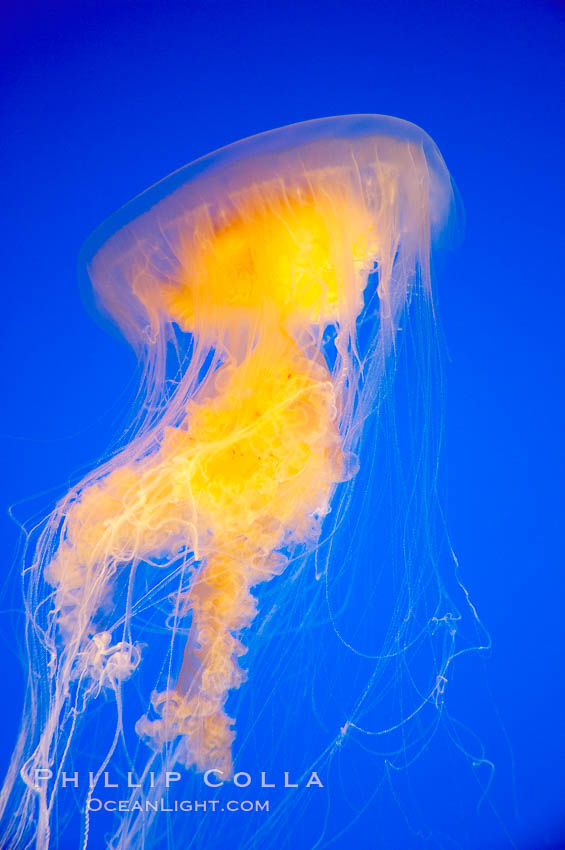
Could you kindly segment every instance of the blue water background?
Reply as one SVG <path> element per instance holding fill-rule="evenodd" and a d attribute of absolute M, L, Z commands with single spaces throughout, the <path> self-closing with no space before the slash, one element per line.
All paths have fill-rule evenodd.
<path fill-rule="evenodd" d="M 186 162 L 236 139 L 299 120 L 344 113 L 375 112 L 403 117 L 423 127 L 436 141 L 457 184 L 465 212 L 464 238 L 442 273 L 437 297 L 447 352 L 443 489 L 447 520 L 464 581 L 492 638 L 492 652 L 483 660 L 462 658 L 450 708 L 473 725 L 496 768 L 486 802 L 461 767 L 461 786 L 446 788 L 441 776 L 453 770 L 451 749 L 442 749 L 409 791 L 421 808 L 435 811 L 424 835 L 403 817 L 403 799 L 382 798 L 334 845 L 338 848 L 507 848 L 556 850 L 565 845 L 563 630 L 563 384 L 564 296 L 563 234 L 564 6 L 556 2 L 392 2 L 259 3 L 143 2 L 24 3 L 3 12 L 0 59 L 2 194 L 1 282 L 2 310 L 1 533 L 6 591 L 2 597 L 0 762 L 6 765 L 18 726 L 24 684 L 15 637 L 23 628 L 15 557 L 19 531 L 7 512 L 28 520 L 105 450 L 122 422 L 124 401 L 130 402 L 136 361 L 129 349 L 104 331 L 84 308 L 77 283 L 77 255 L 87 235 L 122 203 Z M 305 850 L 313 843 L 306 829 L 295 850 Z"/>

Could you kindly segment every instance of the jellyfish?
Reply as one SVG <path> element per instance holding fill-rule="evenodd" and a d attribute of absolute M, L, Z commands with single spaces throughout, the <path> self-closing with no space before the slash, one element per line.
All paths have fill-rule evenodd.
<path fill-rule="evenodd" d="M 1 798 L 7 822 L 3 847 L 52 847 L 56 803 L 77 731 L 101 696 L 115 700 L 117 721 L 113 740 L 94 774 L 98 781 L 124 735 L 134 735 L 144 765 L 135 775 L 162 788 L 172 768 L 232 778 L 239 720 L 227 710 L 230 694 L 253 687 L 254 671 L 245 658 L 263 587 L 284 578 L 331 537 L 348 508 L 348 495 L 357 474 L 366 420 L 376 412 L 393 375 L 401 322 L 415 299 L 428 317 L 433 315 L 429 252 L 448 222 L 454 194 L 449 174 L 433 141 L 415 125 L 386 116 L 360 115 L 315 120 L 278 129 L 230 145 L 180 169 L 127 204 L 92 236 L 85 249 L 86 267 L 97 309 L 119 329 L 139 357 L 141 380 L 132 424 L 122 444 L 67 492 L 42 525 L 24 572 L 30 660 L 29 685 L 22 728 Z M 108 847 L 149 847 L 147 814 L 126 815 Z M 153 688 L 142 694 L 146 709 L 132 719 L 126 707 L 128 686 L 141 691 L 141 670 L 156 644 L 162 657 L 153 668 Z M 91 785 L 84 804 L 81 847 L 89 842 Z"/>

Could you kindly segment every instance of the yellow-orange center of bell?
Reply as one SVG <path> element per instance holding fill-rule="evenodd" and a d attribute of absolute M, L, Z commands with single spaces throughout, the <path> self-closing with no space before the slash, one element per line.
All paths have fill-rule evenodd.
<path fill-rule="evenodd" d="M 293 320 L 301 324 L 326 324 L 336 320 L 344 296 L 343 257 L 362 263 L 369 258 L 370 224 L 358 204 L 353 210 L 351 200 L 327 199 L 320 190 L 311 197 L 291 197 L 266 191 L 238 204 L 238 210 L 227 223 L 215 226 L 188 247 L 179 286 L 165 288 L 164 301 L 171 318 L 188 332 L 196 327 L 220 327 L 251 319 L 259 314 L 272 314 L 277 321 Z M 348 235 L 348 245 L 342 244 L 344 232 Z"/>

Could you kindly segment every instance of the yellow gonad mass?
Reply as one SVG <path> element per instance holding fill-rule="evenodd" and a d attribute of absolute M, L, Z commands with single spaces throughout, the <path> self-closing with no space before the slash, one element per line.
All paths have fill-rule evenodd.
<path fill-rule="evenodd" d="M 272 553 L 285 544 L 313 542 L 317 538 L 319 520 L 328 512 L 330 494 L 344 474 L 338 428 L 335 391 L 328 369 L 308 361 L 292 342 L 281 336 L 264 343 L 260 341 L 239 367 L 228 367 L 218 373 L 219 391 L 208 400 L 191 405 L 186 431 L 169 429 L 164 438 L 162 452 L 178 502 L 171 502 L 173 516 L 189 493 L 194 506 L 196 526 L 202 531 L 198 551 L 204 562 L 183 602 L 192 612 L 191 636 L 176 690 L 153 696 L 154 707 L 164 715 L 160 721 L 141 720 L 137 730 L 158 746 L 180 734 L 186 735 L 185 764 L 195 763 L 199 770 L 220 766 L 226 775 L 231 775 L 231 745 L 233 737 L 223 707 L 229 691 L 245 680 L 236 658 L 246 650 L 235 636 L 253 620 L 256 604 L 250 588 L 282 571 L 285 561 Z"/>
<path fill-rule="evenodd" d="M 344 477 L 335 388 L 327 367 L 310 361 L 289 338 L 273 327 L 265 341 L 261 335 L 241 365 L 228 364 L 218 370 L 205 398 L 191 401 L 181 427 L 166 428 L 159 451 L 144 461 L 120 467 L 83 494 L 68 512 L 66 540 L 48 569 L 51 582 L 56 586 L 60 630 L 69 635 L 76 631 L 78 616 L 92 620 L 105 600 L 107 582 L 118 563 L 190 547 L 202 563 L 195 574 L 193 586 L 181 599 L 184 614 L 192 617 L 190 642 L 176 689 L 152 696 L 154 707 L 162 713 L 162 720 L 139 721 L 137 731 L 156 747 L 185 734 L 184 762 L 201 770 L 220 766 L 230 776 L 233 733 L 223 708 L 229 691 L 245 680 L 236 658 L 246 650 L 236 636 L 253 621 L 256 605 L 250 589 L 284 570 L 285 559 L 275 551 L 291 543 L 315 543 L 335 485 Z M 191 664 L 197 672 L 186 682 Z"/>
<path fill-rule="evenodd" d="M 30 677 L 29 708 L 0 805 L 16 801 L 3 846 L 21 846 L 33 836 L 37 850 L 47 850 L 62 770 L 66 770 L 80 716 L 102 691 L 115 693 L 118 721 L 107 755 L 97 767 L 100 777 L 113 754 L 123 747 L 127 774 L 133 763 L 143 791 L 165 788 L 168 771 L 178 764 L 232 776 L 236 721 L 226 712 L 227 699 L 254 673 L 243 662 L 264 581 L 284 582 L 288 564 L 302 565 L 318 548 L 322 529 L 330 540 L 349 495 L 366 419 L 372 414 L 393 366 L 399 322 L 415 297 L 431 312 L 429 260 L 431 241 L 445 223 L 451 201 L 451 180 L 433 141 L 412 124 L 381 116 L 350 116 L 297 124 L 237 143 L 186 166 L 132 201 L 93 235 L 84 252 L 96 305 L 120 330 L 137 352 L 143 371 L 135 419 L 122 447 L 69 491 L 46 520 L 25 574 L 30 621 L 29 652 L 38 668 Z M 108 847 L 146 848 L 151 814 L 125 815 Z M 40 785 L 35 777 L 42 768 L 52 771 L 53 783 Z M 83 850 L 90 834 L 85 805 Z"/>

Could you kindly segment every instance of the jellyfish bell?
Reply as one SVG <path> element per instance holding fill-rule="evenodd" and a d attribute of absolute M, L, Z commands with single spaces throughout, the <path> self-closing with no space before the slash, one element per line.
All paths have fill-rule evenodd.
<path fill-rule="evenodd" d="M 126 205 L 94 234 L 83 252 L 95 299 L 138 353 L 145 370 L 135 428 L 121 449 L 74 487 L 55 509 L 39 539 L 30 574 L 29 602 L 42 601 L 42 619 L 35 617 L 31 629 L 44 650 L 50 692 L 45 711 L 24 728 L 14 763 L 28 784 L 21 811 L 33 808 L 33 767 L 64 763 L 78 716 L 102 689 L 115 691 L 121 732 L 121 688 L 144 664 L 144 648 L 136 635 L 136 611 L 149 606 L 165 584 L 178 581 L 162 626 L 169 635 L 162 672 L 134 729 L 148 747 L 148 762 L 179 763 L 202 772 L 217 768 L 230 778 L 237 721 L 226 712 L 228 696 L 254 674 L 239 662 L 246 652 L 245 635 L 255 617 L 260 585 L 284 574 L 288 563 L 317 548 L 323 526 L 331 533 L 338 487 L 345 491 L 354 477 L 364 421 L 372 410 L 394 348 L 400 318 L 415 293 L 430 301 L 429 246 L 449 217 L 452 195 L 450 176 L 432 140 L 416 126 L 396 119 L 369 115 L 322 119 L 279 129 L 230 145 L 177 171 Z M 38 847 L 47 847 L 55 790 L 37 795 L 37 811 L 19 833 L 37 823 Z M 150 588 L 137 598 L 136 572 L 148 565 Z M 119 832 L 120 847 L 136 846 L 136 825 Z M 116 588 L 126 582 L 125 603 Z M 171 373 L 171 351 L 177 360 Z"/>
<path fill-rule="evenodd" d="M 432 140 L 415 125 L 394 118 L 367 115 L 320 119 L 274 130 L 228 146 L 177 171 L 125 206 L 94 234 L 83 252 L 97 300 L 135 347 L 150 347 L 176 323 L 187 332 L 219 334 L 223 328 L 249 321 L 271 308 L 292 327 L 327 324 L 360 313 L 363 287 L 373 263 L 399 251 L 412 268 L 428 249 L 430 236 L 440 232 L 449 213 L 453 194 L 449 174 Z"/>

